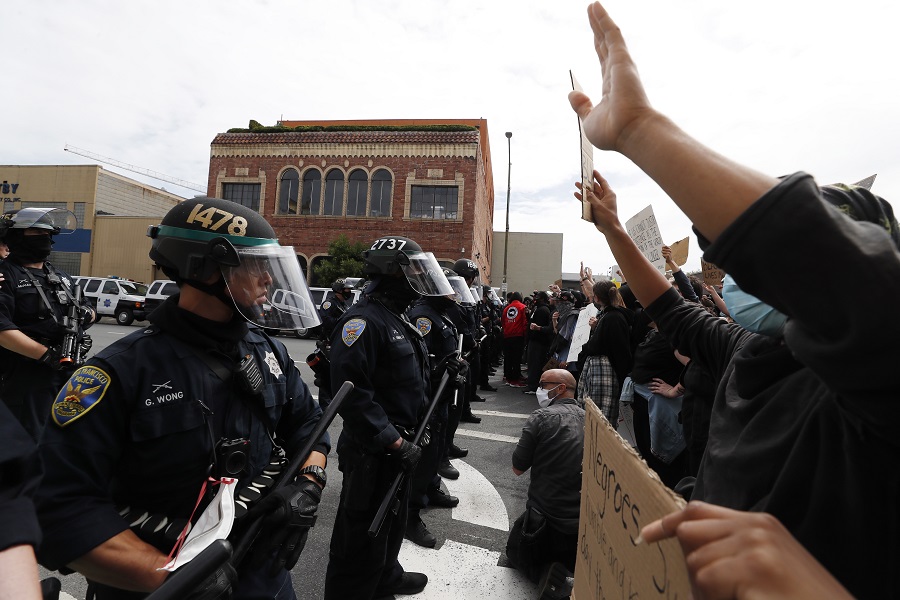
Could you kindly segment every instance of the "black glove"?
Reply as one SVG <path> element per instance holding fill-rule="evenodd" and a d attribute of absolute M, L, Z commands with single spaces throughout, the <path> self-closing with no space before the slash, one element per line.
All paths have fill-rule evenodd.
<path fill-rule="evenodd" d="M 189 595 L 185 596 L 185 600 L 229 600 L 232 596 L 232 589 L 238 578 L 237 573 L 229 561 L 210 575 L 199 584 Z"/>
<path fill-rule="evenodd" d="M 450 374 L 451 381 L 459 375 L 464 374 L 468 366 L 464 360 L 458 358 L 454 355 L 450 355 L 444 359 L 439 366 L 443 366 L 446 371 Z"/>
<path fill-rule="evenodd" d="M 404 472 L 410 473 L 414 470 L 422 455 L 422 449 L 417 445 L 412 443 L 405 439 L 402 439 L 400 447 L 392 453 L 397 457 Z"/>
<path fill-rule="evenodd" d="M 62 366 L 60 362 L 61 356 L 61 350 L 57 347 L 52 346 L 47 348 L 46 352 L 38 359 L 38 362 L 45 364 L 58 371 Z"/>
<path fill-rule="evenodd" d="M 301 476 L 295 484 L 284 487 L 269 494 L 250 513 L 251 518 L 258 518 L 261 512 L 265 514 L 263 527 L 257 539 L 249 565 L 252 569 L 261 567 L 274 551 L 276 553 L 269 570 L 269 576 L 274 577 L 282 568 L 289 570 L 294 567 L 305 545 L 309 530 L 315 523 L 317 509 L 321 499 L 322 490 L 316 483 L 305 477 Z"/>

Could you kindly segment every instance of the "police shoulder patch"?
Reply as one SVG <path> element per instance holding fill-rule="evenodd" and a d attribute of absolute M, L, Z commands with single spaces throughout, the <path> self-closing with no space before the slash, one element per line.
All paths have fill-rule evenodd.
<path fill-rule="evenodd" d="M 353 318 L 346 322 L 343 327 L 342 334 L 342 340 L 346 346 L 350 347 L 360 338 L 366 326 L 366 321 L 361 318 Z"/>
<path fill-rule="evenodd" d="M 426 336 L 431 331 L 433 324 L 431 320 L 425 317 L 418 317 L 415 324 L 422 336 Z"/>
<path fill-rule="evenodd" d="M 324 310 L 328 310 L 332 305 L 330 301 L 326 301 L 322 303 L 321 308 Z"/>
<path fill-rule="evenodd" d="M 103 370 L 93 366 L 83 366 L 75 371 L 57 396 L 51 408 L 52 418 L 59 426 L 64 427 L 82 416 L 99 403 L 104 396 L 111 382 L 110 376 Z"/>

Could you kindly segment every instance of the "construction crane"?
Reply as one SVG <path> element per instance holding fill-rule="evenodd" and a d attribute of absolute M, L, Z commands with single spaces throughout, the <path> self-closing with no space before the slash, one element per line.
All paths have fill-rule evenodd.
<path fill-rule="evenodd" d="M 198 184 L 176 178 L 154 171 L 123 162 L 66 144 L 63 150 L 77 154 L 104 163 L 108 164 L 133 172 L 137 173 L 162 181 L 168 182 L 179 186 L 188 189 L 203 193 L 207 193 L 207 188 Z"/>

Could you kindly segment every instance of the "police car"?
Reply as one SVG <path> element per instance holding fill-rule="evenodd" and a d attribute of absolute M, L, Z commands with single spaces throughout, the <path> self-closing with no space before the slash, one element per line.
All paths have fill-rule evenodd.
<path fill-rule="evenodd" d="M 131 325 L 134 320 L 144 320 L 147 314 L 144 305 L 147 286 L 141 283 L 113 277 L 78 277 L 74 280 L 80 285 L 85 298 L 89 300 L 97 313 L 98 322 L 102 316 L 113 316 L 119 325 Z"/>

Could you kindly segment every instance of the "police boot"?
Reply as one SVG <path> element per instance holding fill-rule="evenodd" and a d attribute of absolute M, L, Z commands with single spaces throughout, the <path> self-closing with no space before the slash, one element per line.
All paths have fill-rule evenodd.
<path fill-rule="evenodd" d="M 427 585 L 428 579 L 425 574 L 413 572 L 404 572 L 398 582 L 389 587 L 377 589 L 375 595 L 376 600 L 381 600 L 384 598 L 393 598 L 394 594 L 399 595 L 412 595 L 420 593 Z"/>
<path fill-rule="evenodd" d="M 421 518 L 417 515 L 410 515 L 408 520 L 404 537 L 409 540 L 418 545 L 429 548 L 434 548 L 436 544 L 436 538 L 427 528 Z M 394 591 L 390 593 L 402 593 Z M 383 595 L 389 595 L 386 593 Z"/>
<path fill-rule="evenodd" d="M 438 465 L 438 474 L 442 477 L 446 479 L 450 479 L 454 480 L 459 478 L 460 474 L 458 470 L 450 463 L 449 459 L 445 459 Z"/>
<path fill-rule="evenodd" d="M 459 447 L 455 443 L 450 445 L 447 452 L 450 458 L 460 458 L 468 456 L 468 449 Z"/>
<path fill-rule="evenodd" d="M 427 505 L 438 508 L 453 508 L 459 505 L 459 498 L 448 494 L 439 488 L 432 490 L 428 493 L 428 497 L 429 501 Z"/>

